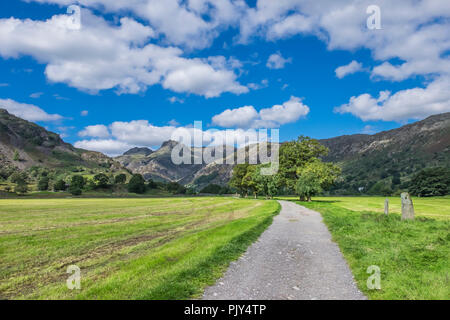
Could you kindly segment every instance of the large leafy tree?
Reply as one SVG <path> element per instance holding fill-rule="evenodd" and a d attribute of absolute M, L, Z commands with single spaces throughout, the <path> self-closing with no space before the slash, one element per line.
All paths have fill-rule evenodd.
<path fill-rule="evenodd" d="M 279 175 L 276 174 L 272 175 L 265 175 L 261 174 L 261 169 L 266 168 L 270 166 L 270 164 L 264 164 L 257 166 L 256 170 L 254 170 L 253 175 L 253 179 L 255 182 L 255 186 L 256 190 L 259 194 L 263 194 L 267 198 L 272 198 L 278 193 L 279 183 Z"/>
<path fill-rule="evenodd" d="M 337 166 L 330 163 L 325 163 L 318 159 L 316 159 L 311 162 L 307 164 L 303 167 L 297 169 L 298 181 L 297 179 L 296 188 L 297 194 L 299 195 L 301 200 L 305 200 L 311 201 L 311 197 L 331 187 L 340 175 L 342 170 Z"/>
<path fill-rule="evenodd" d="M 248 191 L 243 181 L 244 176 L 247 174 L 247 169 L 249 165 L 247 164 L 238 164 L 233 168 L 233 172 L 232 177 L 229 182 L 229 184 L 231 187 L 236 189 L 238 193 L 242 196 L 246 195 Z"/>
<path fill-rule="evenodd" d="M 108 186 L 109 180 L 108 176 L 103 173 L 98 173 L 100 174 L 95 175 L 93 179 L 93 180 L 98 188 L 105 188 Z"/>
<path fill-rule="evenodd" d="M 425 169 L 420 172 L 413 177 L 410 184 L 409 190 L 411 194 L 418 196 L 424 197 L 437 196 L 441 196 L 446 195 L 450 193 L 450 168 L 438 167 L 436 168 L 431 168 Z"/>
<path fill-rule="evenodd" d="M 279 160 L 280 162 L 279 175 L 282 184 L 294 191 L 298 177 L 297 174 L 299 169 L 304 167 L 308 163 L 328 154 L 328 149 L 316 140 L 308 137 L 301 136 L 295 141 L 287 142 L 282 144 L 280 148 L 280 156 Z"/>
<path fill-rule="evenodd" d="M 49 178 L 47 176 L 43 176 L 38 182 L 38 190 L 40 191 L 44 191 L 48 190 L 49 186 Z"/>
<path fill-rule="evenodd" d="M 115 176 L 114 182 L 117 184 L 124 184 L 126 181 L 126 177 L 127 179 L 126 175 L 122 173 L 123 174 L 117 174 L 119 175 Z"/>
<path fill-rule="evenodd" d="M 128 184 L 128 191 L 132 193 L 136 193 L 140 194 L 144 193 L 146 189 L 145 182 L 144 178 L 139 174 L 134 174 L 130 180 Z"/>

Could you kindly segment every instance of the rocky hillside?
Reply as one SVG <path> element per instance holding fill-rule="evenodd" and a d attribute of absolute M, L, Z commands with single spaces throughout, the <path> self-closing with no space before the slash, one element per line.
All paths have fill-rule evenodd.
<path fill-rule="evenodd" d="M 234 165 L 228 164 L 227 157 L 232 158 L 230 162 L 233 164 L 239 150 L 232 147 L 227 151 L 224 146 L 223 156 L 223 162 L 218 161 L 210 163 L 174 165 L 171 158 L 172 151 L 178 143 L 174 141 L 168 141 L 162 144 L 161 148 L 147 155 L 135 148 L 128 151 L 121 156 L 114 158 L 128 169 L 133 172 L 142 174 L 147 179 L 152 179 L 156 181 L 166 181 L 177 182 L 184 185 L 193 185 L 200 188 L 210 184 L 226 185 L 230 179 Z M 214 155 L 213 148 L 191 148 L 191 155 L 192 159 L 198 156 L 198 152 Z M 257 150 L 257 145 L 252 145 L 244 149 L 248 157 L 255 156 Z M 242 153 L 243 149 L 239 149 Z"/>
<path fill-rule="evenodd" d="M 0 109 L 0 166 L 3 168 L 15 168 L 20 170 L 24 170 L 34 166 L 65 169 L 69 170 L 76 167 L 94 168 L 102 168 L 112 171 L 124 169 L 119 163 L 101 153 L 79 149 L 63 141 L 58 134 L 48 131 L 44 128 L 36 124 L 27 121 L 10 114 L 4 109 Z"/>
<path fill-rule="evenodd" d="M 383 132 L 373 135 L 365 135 L 359 134 L 326 139 L 320 142 L 330 149 L 330 153 L 324 160 L 340 164 L 343 169 L 343 176 L 336 188 L 335 192 L 346 193 L 368 192 L 375 184 L 380 183 L 387 188 L 396 190 L 407 184 L 413 174 L 426 167 L 443 166 L 450 167 L 450 113 L 432 116 L 427 119 L 392 130 Z M 211 183 L 222 185 L 226 184 L 231 176 L 233 165 L 228 165 L 215 163 L 198 165 L 174 165 L 171 160 L 171 152 L 177 143 L 173 141 L 168 141 L 158 150 L 154 152 L 138 149 L 132 149 L 116 159 L 131 171 L 143 174 L 147 179 L 151 178 L 156 180 L 175 181 L 184 184 L 189 184 L 201 187 Z M 256 145 L 246 147 L 250 153 L 256 152 Z M 234 150 L 233 158 L 238 150 Z"/>
<path fill-rule="evenodd" d="M 437 166 L 450 167 L 450 112 L 432 116 L 426 119 L 393 130 L 381 132 L 373 135 L 364 135 L 360 134 L 347 136 L 342 136 L 330 139 L 321 140 L 321 143 L 330 148 L 330 153 L 324 160 L 339 163 L 343 169 L 343 179 L 338 186 L 339 190 L 353 192 L 360 190 L 367 192 L 378 182 L 383 184 L 388 188 L 395 190 L 407 185 L 411 176 L 424 168 Z"/>

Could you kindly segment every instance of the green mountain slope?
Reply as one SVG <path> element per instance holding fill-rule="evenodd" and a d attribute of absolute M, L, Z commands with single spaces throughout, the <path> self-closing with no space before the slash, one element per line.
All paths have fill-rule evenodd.
<path fill-rule="evenodd" d="M 384 187 L 394 190 L 406 188 L 411 177 L 420 170 L 429 167 L 450 167 L 450 113 L 444 113 L 392 130 L 378 133 L 374 135 L 357 135 L 343 136 L 330 139 L 321 140 L 321 143 L 330 148 L 330 153 L 324 160 L 339 163 L 343 169 L 343 180 L 334 188 L 337 193 L 351 193 L 376 191 L 377 188 Z"/>
<path fill-rule="evenodd" d="M 98 171 L 109 172 L 119 171 L 124 168 L 117 162 L 101 153 L 79 149 L 63 141 L 58 134 L 48 131 L 44 128 L 38 125 L 17 117 L 9 113 L 4 109 L 0 109 L 0 165 L 2 169 L 25 170 L 36 166 L 65 171 L 74 171 L 88 169 L 94 172 Z"/>

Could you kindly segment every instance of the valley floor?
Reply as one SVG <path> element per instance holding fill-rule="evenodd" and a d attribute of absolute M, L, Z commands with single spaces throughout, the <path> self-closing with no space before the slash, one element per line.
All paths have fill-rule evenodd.
<path fill-rule="evenodd" d="M 224 198 L 203 197 L 197 198 L 120 199 L 22 199 L 0 200 L 0 299 L 185 299 L 201 295 L 205 286 L 214 283 L 224 272 L 230 261 L 237 259 L 271 222 L 273 217 L 280 210 L 277 201 L 266 201 Z M 70 275 L 66 272 L 70 265 L 77 265 L 81 271 L 81 290 L 69 290 L 66 283 Z"/>

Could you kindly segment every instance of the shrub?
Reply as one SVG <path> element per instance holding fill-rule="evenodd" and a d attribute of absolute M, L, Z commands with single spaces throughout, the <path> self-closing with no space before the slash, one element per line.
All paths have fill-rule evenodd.
<path fill-rule="evenodd" d="M 86 181 L 83 176 L 79 175 L 74 175 L 73 177 L 72 175 L 70 186 L 74 188 L 82 190 L 84 187 L 86 183 Z"/>
<path fill-rule="evenodd" d="M 38 185 L 38 190 L 40 191 L 44 191 L 48 190 L 49 186 L 49 178 L 46 176 L 44 176 L 39 180 Z"/>
<path fill-rule="evenodd" d="M 108 175 L 107 177 L 104 173 L 100 173 L 96 175 L 95 175 L 93 179 L 95 183 L 98 188 L 106 188 L 108 185 L 109 180 Z"/>
<path fill-rule="evenodd" d="M 22 182 L 18 184 L 17 184 L 15 188 L 15 192 L 20 194 L 24 194 L 28 192 L 28 187 L 26 183 L 22 183 Z"/>
<path fill-rule="evenodd" d="M 73 195 L 76 196 L 80 196 L 82 193 L 82 189 L 77 186 L 73 186 L 72 184 L 69 188 L 69 192 Z"/>
<path fill-rule="evenodd" d="M 410 183 L 409 189 L 410 193 L 414 195 L 423 197 L 440 196 L 446 195 L 450 193 L 450 169 L 441 167 L 431 168 L 423 170 L 414 176 Z"/>
<path fill-rule="evenodd" d="M 128 184 L 128 191 L 131 193 L 136 193 L 140 194 L 144 193 L 146 189 L 145 185 L 145 181 L 141 174 L 134 174 L 130 180 Z"/>
<path fill-rule="evenodd" d="M 124 174 L 120 174 L 116 176 L 114 180 L 115 184 L 124 184 L 126 181 L 126 175 Z"/>
<path fill-rule="evenodd" d="M 61 191 L 65 191 L 67 188 L 67 186 L 64 180 L 61 179 L 57 181 L 54 185 L 54 191 L 56 192 Z"/>

